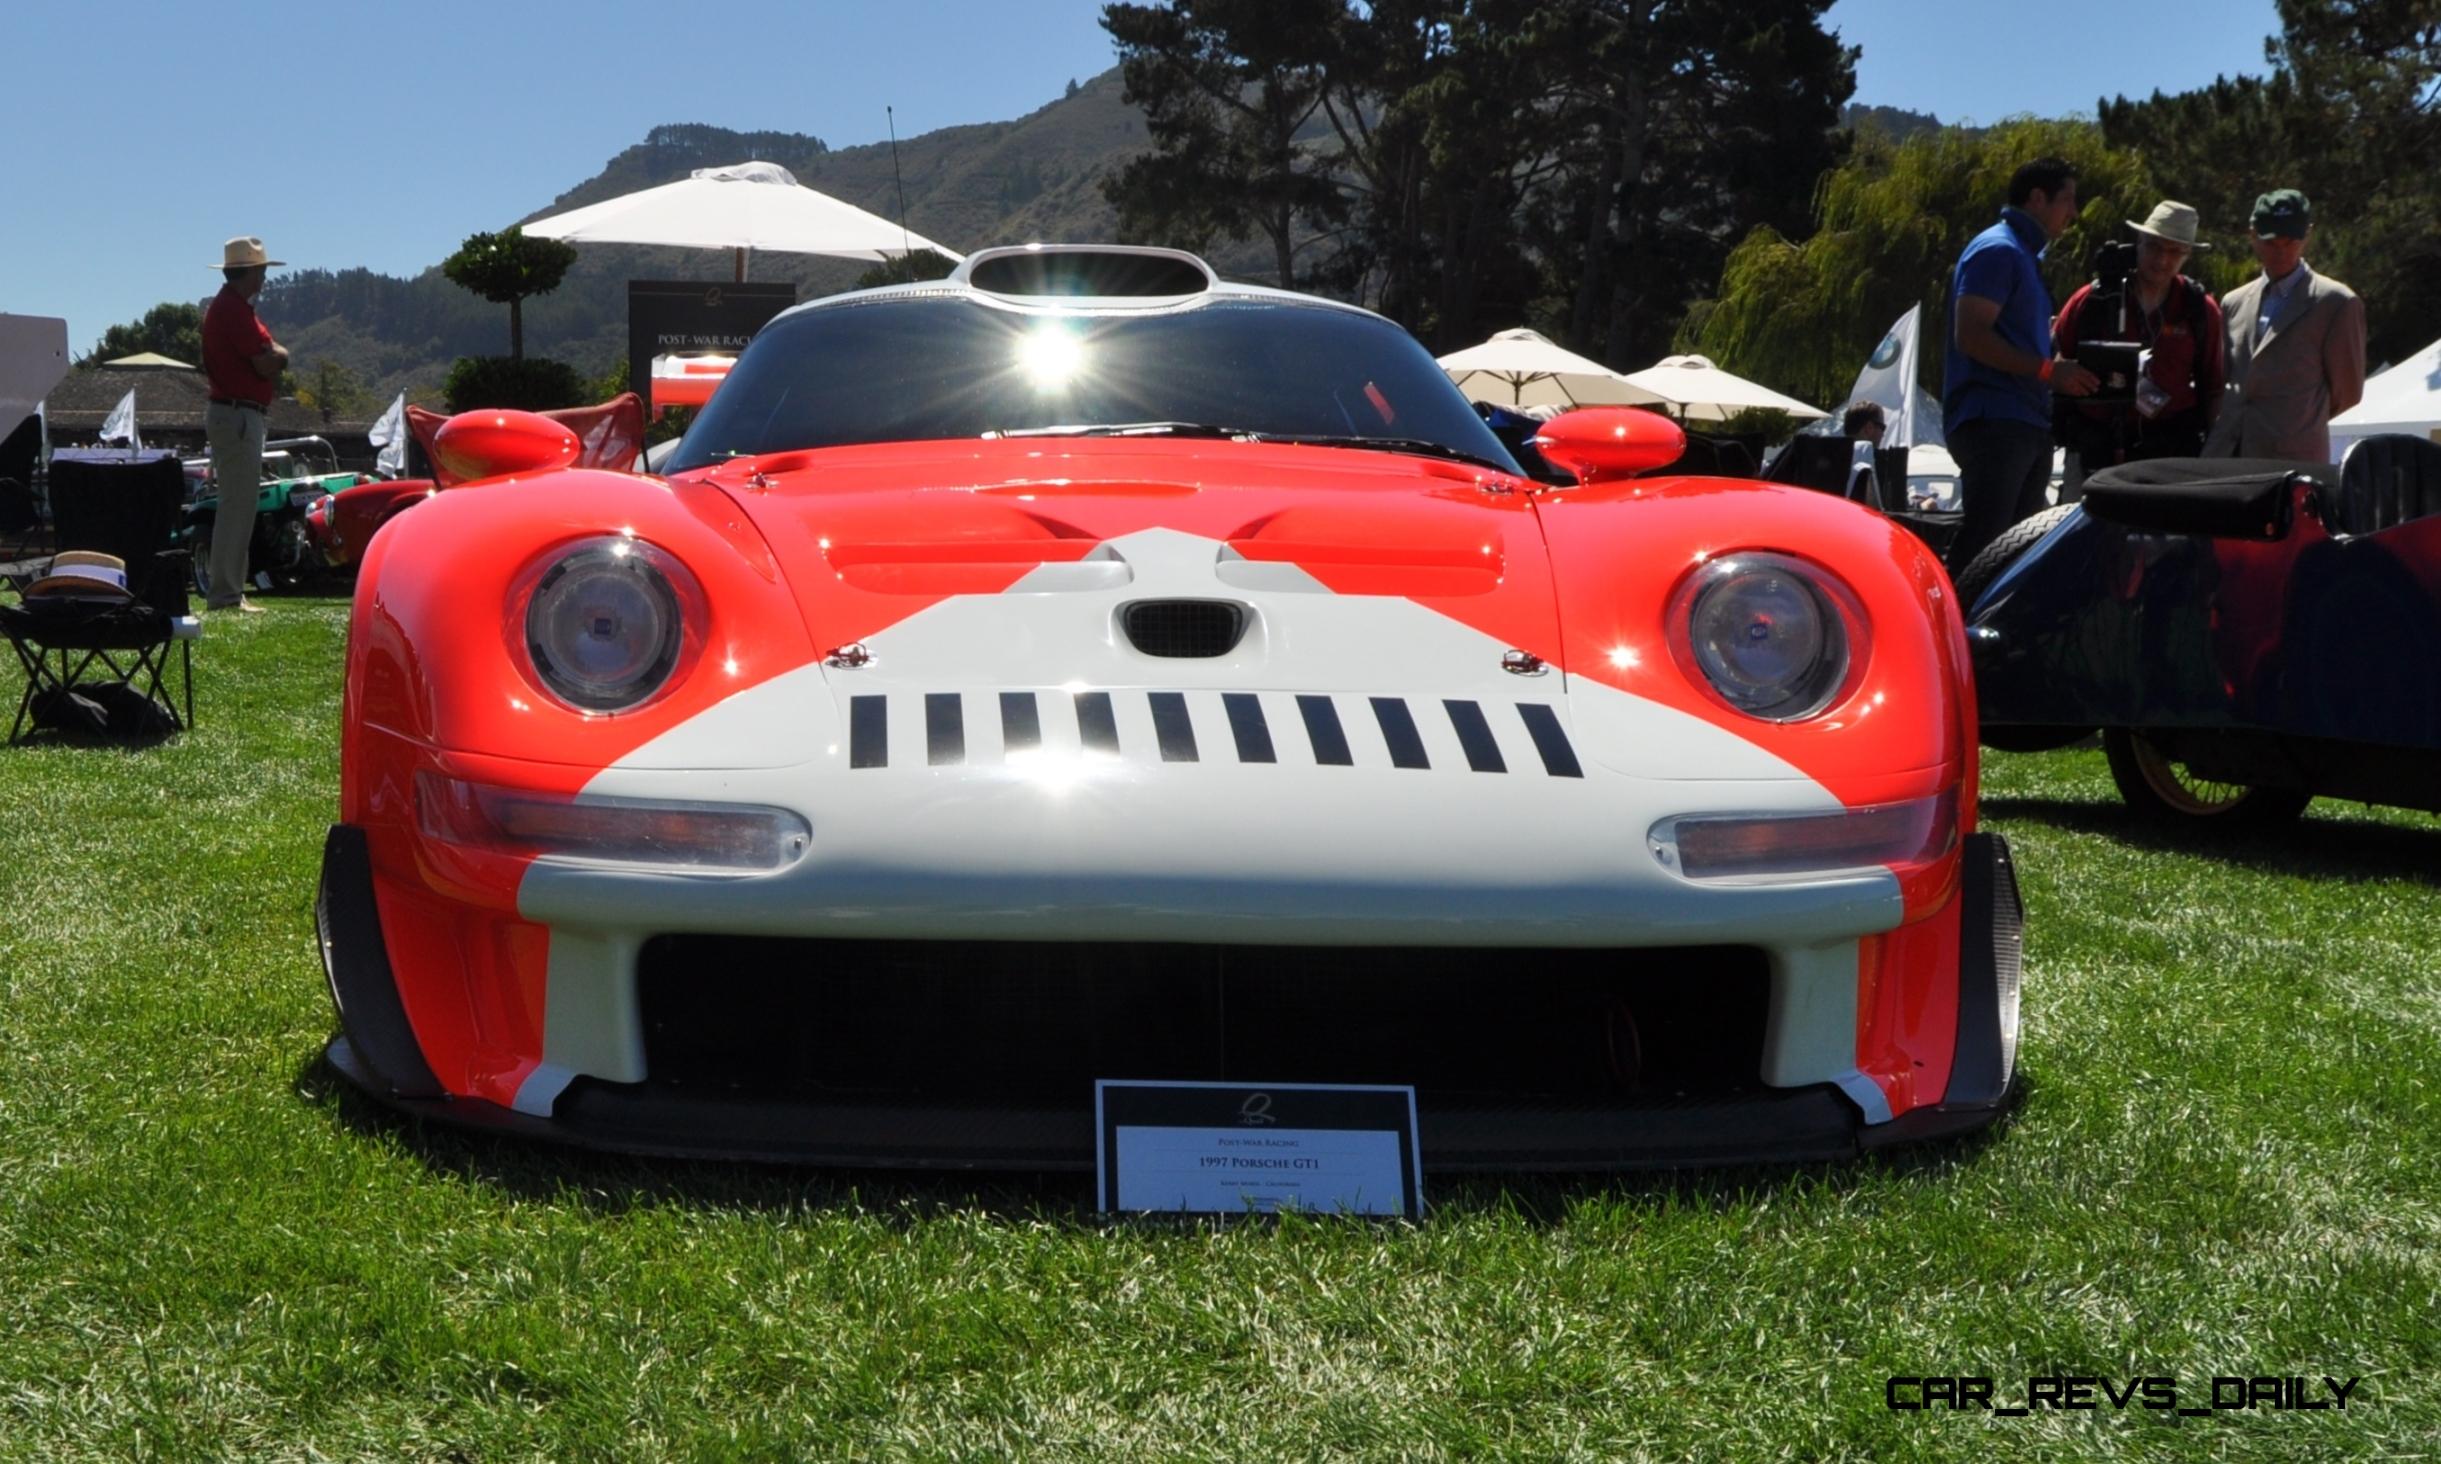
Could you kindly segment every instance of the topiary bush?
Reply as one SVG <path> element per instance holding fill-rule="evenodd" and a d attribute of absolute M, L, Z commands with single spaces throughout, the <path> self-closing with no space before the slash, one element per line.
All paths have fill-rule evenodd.
<path fill-rule="evenodd" d="M 586 378 L 567 363 L 549 358 L 461 357 L 452 365 L 444 387 L 445 405 L 450 414 L 480 408 L 509 408 L 538 411 L 585 405 L 593 401 Z"/>

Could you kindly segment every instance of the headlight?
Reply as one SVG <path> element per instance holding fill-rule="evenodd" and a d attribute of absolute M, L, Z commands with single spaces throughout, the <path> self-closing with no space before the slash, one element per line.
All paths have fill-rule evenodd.
<path fill-rule="evenodd" d="M 1683 582 L 1672 604 L 1673 647 L 1680 659 L 1736 710 L 1771 721 L 1797 721 L 1824 710 L 1846 685 L 1853 662 L 1853 643 L 1863 631 L 1863 619 L 1852 594 L 1824 571 L 1785 555 L 1737 552 L 1700 567 Z"/>
<path fill-rule="evenodd" d="M 577 710 L 606 713 L 631 710 L 648 702 L 671 681 L 691 640 L 702 634 L 702 599 L 693 579 L 673 556 L 651 544 L 623 537 L 605 537 L 579 543 L 545 562 L 526 593 L 523 621 L 524 646 L 534 674 L 544 689 Z"/>

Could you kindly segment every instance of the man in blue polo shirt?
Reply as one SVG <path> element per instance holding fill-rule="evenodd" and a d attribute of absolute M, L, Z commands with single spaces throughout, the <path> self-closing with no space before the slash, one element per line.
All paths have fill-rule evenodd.
<path fill-rule="evenodd" d="M 2086 396 L 2099 384 L 2091 372 L 2054 354 L 2051 330 L 2053 308 L 2038 265 L 2043 251 L 2077 217 L 2077 170 L 2065 160 L 2045 157 L 2020 167 L 2013 176 L 2000 221 L 1970 241 L 1954 269 L 1950 298 L 1952 339 L 1944 360 L 1944 430 L 1948 448 L 1958 463 L 1963 518 L 1947 560 L 1954 575 L 2011 525 L 2041 510 L 2052 456 L 2051 393 Z"/>

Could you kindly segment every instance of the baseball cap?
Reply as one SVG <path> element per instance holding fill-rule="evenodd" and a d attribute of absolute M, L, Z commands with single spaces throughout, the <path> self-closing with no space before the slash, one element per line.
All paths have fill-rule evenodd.
<path fill-rule="evenodd" d="M 2305 239 L 2311 221 L 2310 205 L 2305 195 L 2295 189 L 2280 189 L 2261 194 L 2254 204 L 2251 216 L 2252 226 L 2257 238 Z"/>

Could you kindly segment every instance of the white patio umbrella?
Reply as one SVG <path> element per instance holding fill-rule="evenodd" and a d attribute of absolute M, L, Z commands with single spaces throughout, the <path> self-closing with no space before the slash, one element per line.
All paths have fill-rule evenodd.
<path fill-rule="evenodd" d="M 1482 343 L 1438 358 L 1438 363 L 1469 399 L 1520 408 L 1537 406 L 1640 405 L 1656 403 L 1661 399 L 1596 361 L 1561 348 L 1531 329 L 1520 328 L 1498 332 Z"/>
<path fill-rule="evenodd" d="M 1702 355 L 1669 356 L 1651 368 L 1629 374 L 1626 379 L 1663 400 L 1682 420 L 1718 422 L 1747 409 L 1770 408 L 1807 421 L 1826 417 L 1828 413 L 1718 368 Z"/>
<path fill-rule="evenodd" d="M 524 234 L 579 243 L 620 243 L 735 250 L 738 281 L 746 279 L 748 251 L 806 253 L 877 262 L 929 248 L 957 260 L 960 255 L 896 223 L 799 184 L 787 169 L 765 161 L 698 169 L 686 178 L 524 224 Z"/>

